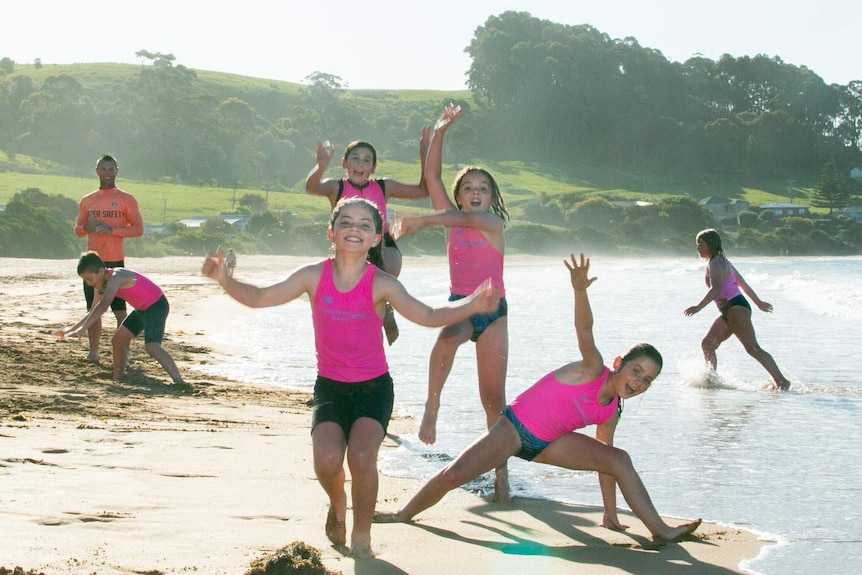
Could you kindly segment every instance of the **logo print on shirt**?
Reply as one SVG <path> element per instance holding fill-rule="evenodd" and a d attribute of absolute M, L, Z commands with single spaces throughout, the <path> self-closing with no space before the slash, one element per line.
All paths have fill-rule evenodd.
<path fill-rule="evenodd" d="M 324 303 L 330 304 L 333 303 L 334 299 L 333 296 L 324 296 L 323 301 L 324 299 Z"/>

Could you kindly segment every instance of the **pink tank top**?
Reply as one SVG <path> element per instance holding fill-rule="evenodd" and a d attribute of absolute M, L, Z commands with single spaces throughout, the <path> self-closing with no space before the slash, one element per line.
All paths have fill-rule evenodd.
<path fill-rule="evenodd" d="M 741 294 L 733 266 L 723 257 L 725 265 L 727 265 L 729 272 L 722 283 L 719 294 L 714 300 L 715 303 L 719 308 L 728 301 Z M 707 268 L 705 279 L 707 287 L 711 287 L 711 279 Z"/>
<path fill-rule="evenodd" d="M 312 309 L 318 375 L 344 383 L 356 383 L 376 378 L 388 372 L 382 337 L 382 320 L 376 313 L 373 297 L 373 283 L 377 268 L 369 264 L 358 284 L 350 292 L 340 293 L 334 285 L 331 258 L 323 261 L 323 268 L 315 294 Z"/>
<path fill-rule="evenodd" d="M 377 179 L 372 179 L 368 181 L 368 185 L 360 190 L 353 185 L 348 178 L 343 178 L 343 190 L 339 199 L 343 198 L 360 197 L 364 198 L 376 204 L 381 215 L 383 226 L 383 233 L 389 233 L 385 193 Z"/>
<path fill-rule="evenodd" d="M 503 281 L 503 273 L 504 263 L 503 254 L 496 249 L 482 234 L 479 229 L 467 227 L 454 227 L 450 230 L 447 248 L 450 276 L 450 293 L 465 296 L 469 295 L 486 279 L 490 277 L 495 288 L 500 289 L 500 297 L 505 297 L 505 289 Z"/>
<path fill-rule="evenodd" d="M 125 268 L 108 268 L 108 278 L 111 277 L 116 269 L 125 269 L 133 274 L 135 278 L 135 282 L 132 287 L 119 289 L 116 296 L 128 302 L 135 310 L 144 311 L 161 298 L 163 294 L 162 290 L 157 285 L 147 278 L 139 273 Z"/>
<path fill-rule="evenodd" d="M 541 440 L 550 442 L 570 432 L 594 424 L 598 425 L 608 420 L 616 410 L 619 398 L 615 396 L 611 403 L 606 406 L 600 405 L 597 398 L 601 387 L 608 377 L 609 370 L 606 366 L 601 375 L 593 381 L 578 385 L 570 385 L 559 382 L 554 376 L 554 372 L 547 374 L 532 386 L 523 392 L 509 405 L 517 418 L 529 432 Z"/>

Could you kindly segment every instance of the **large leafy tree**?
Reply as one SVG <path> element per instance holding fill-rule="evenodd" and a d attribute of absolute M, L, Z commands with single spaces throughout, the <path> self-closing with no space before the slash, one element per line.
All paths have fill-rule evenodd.
<path fill-rule="evenodd" d="M 812 199 L 812 203 L 815 207 L 828 208 L 830 216 L 834 209 L 840 209 L 850 205 L 850 196 L 847 177 L 843 175 L 834 161 L 830 161 L 823 168 L 820 182 L 815 189 Z"/>

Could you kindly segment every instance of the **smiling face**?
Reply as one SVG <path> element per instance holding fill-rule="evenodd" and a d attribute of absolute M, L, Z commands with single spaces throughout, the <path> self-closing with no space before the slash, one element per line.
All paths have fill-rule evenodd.
<path fill-rule="evenodd" d="M 96 169 L 96 172 L 100 180 L 100 189 L 111 189 L 115 187 L 115 181 L 118 171 L 118 166 L 115 162 L 103 159 L 98 162 Z"/>
<path fill-rule="evenodd" d="M 647 390 L 660 372 L 661 368 L 657 362 L 648 356 L 639 356 L 624 363 L 620 357 L 616 359 L 614 365 L 614 389 L 617 395 L 623 399 L 627 399 L 641 394 Z"/>
<path fill-rule="evenodd" d="M 337 211 L 333 216 L 332 222 L 328 234 L 330 239 L 335 245 L 337 249 L 344 249 L 354 251 L 367 251 L 381 242 L 380 217 L 374 206 L 370 202 L 356 202 L 347 202 L 336 207 Z"/>
<path fill-rule="evenodd" d="M 356 145 L 347 153 L 346 157 L 342 159 L 342 164 L 351 183 L 355 185 L 364 185 L 372 176 L 376 169 L 376 156 L 372 149 L 364 145 Z"/>
<path fill-rule="evenodd" d="M 494 189 L 488 177 L 481 171 L 475 170 L 466 173 L 461 177 L 455 192 L 455 202 L 462 211 L 488 211 L 494 200 Z"/>

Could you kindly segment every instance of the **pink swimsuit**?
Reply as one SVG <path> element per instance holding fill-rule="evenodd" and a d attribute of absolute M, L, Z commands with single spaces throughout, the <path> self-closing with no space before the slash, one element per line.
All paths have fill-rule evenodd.
<path fill-rule="evenodd" d="M 342 192 L 338 197 L 339 201 L 342 198 L 361 197 L 373 202 L 377 207 L 381 215 L 383 226 L 383 234 L 389 233 L 389 228 L 387 218 L 386 198 L 384 189 L 379 180 L 375 179 L 368 180 L 368 185 L 360 189 L 354 186 L 349 179 L 345 178 L 342 181 Z"/>
<path fill-rule="evenodd" d="M 482 234 L 479 229 L 467 227 L 454 227 L 450 230 L 447 248 L 450 273 L 450 293 L 468 297 L 486 279 L 490 277 L 494 286 L 500 290 L 500 298 L 505 297 L 505 289 L 503 279 L 504 258 L 502 253 L 497 250 Z"/>
<path fill-rule="evenodd" d="M 610 372 L 606 366 L 601 375 L 593 381 L 578 385 L 570 385 L 559 382 L 552 372 L 546 375 L 512 401 L 509 405 L 519 422 L 538 439 L 550 442 L 570 432 L 594 424 L 598 425 L 608 420 L 616 411 L 619 398 L 615 396 L 611 403 L 605 406 L 598 403 L 598 393 Z"/>
<path fill-rule="evenodd" d="M 332 259 L 323 261 L 323 268 L 313 300 L 312 309 L 318 375 L 341 382 L 349 383 L 364 382 L 378 377 L 388 372 L 382 337 L 382 320 L 376 312 L 373 297 L 373 281 L 378 268 L 369 264 L 358 284 L 349 292 L 338 292 L 333 280 Z"/>
<path fill-rule="evenodd" d="M 733 266 L 724 258 L 724 262 L 728 267 L 729 272 L 722 283 L 719 294 L 714 299 L 715 303 L 719 308 L 737 296 L 741 295 Z M 705 278 L 706 286 L 711 288 L 711 281 L 708 269 Z"/>
<path fill-rule="evenodd" d="M 124 269 L 134 275 L 135 279 L 134 285 L 128 288 L 123 288 L 118 290 L 116 296 L 128 302 L 135 310 L 144 311 L 152 305 L 162 297 L 163 293 L 161 289 L 149 279 L 137 272 L 124 268 L 110 268 L 107 270 L 109 280 L 116 269 Z"/>

